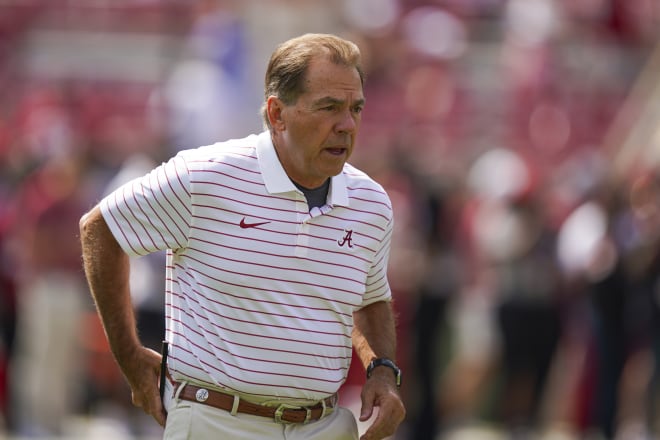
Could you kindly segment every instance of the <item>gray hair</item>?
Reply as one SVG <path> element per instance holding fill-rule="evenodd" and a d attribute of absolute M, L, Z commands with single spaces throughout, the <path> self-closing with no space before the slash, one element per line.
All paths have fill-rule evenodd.
<path fill-rule="evenodd" d="M 360 76 L 361 83 L 364 84 L 364 74 L 361 64 L 361 56 L 358 46 L 352 42 L 330 34 L 306 34 L 289 40 L 279 45 L 272 54 L 265 74 L 264 101 L 261 111 L 265 127 L 271 129 L 267 113 L 267 101 L 270 96 L 276 96 L 286 105 L 293 105 L 304 91 L 304 80 L 309 64 L 316 56 L 325 55 L 335 64 L 355 68 Z"/>

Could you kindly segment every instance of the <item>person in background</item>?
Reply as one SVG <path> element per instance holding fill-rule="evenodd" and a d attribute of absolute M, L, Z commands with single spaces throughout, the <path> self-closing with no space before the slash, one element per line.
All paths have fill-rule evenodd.
<path fill-rule="evenodd" d="M 73 155 L 57 155 L 47 160 L 27 177 L 19 199 L 22 215 L 12 228 L 13 239 L 22 246 L 18 257 L 16 339 L 10 366 L 10 416 L 11 426 L 19 436 L 60 436 L 64 434 L 67 417 L 76 411 L 81 396 L 80 381 L 81 370 L 80 341 L 83 313 L 91 305 L 86 291 L 85 280 L 80 270 L 80 244 L 71 238 L 76 236 L 78 218 L 88 204 L 84 182 L 84 157 Z"/>
<path fill-rule="evenodd" d="M 133 392 L 133 402 L 165 426 L 165 439 L 220 437 L 224 438 L 351 439 L 359 437 L 356 422 L 351 412 L 337 406 L 337 391 L 345 379 L 354 347 L 369 376 L 362 390 L 361 422 L 375 417 L 362 439 L 379 439 L 393 435 L 406 413 L 398 389 L 402 376 L 395 362 L 396 336 L 387 269 L 393 222 L 391 203 L 383 187 L 349 163 L 365 102 L 359 49 L 354 43 L 328 34 L 306 34 L 280 44 L 271 57 L 265 77 L 264 133 L 184 151 L 144 176 L 130 182 L 106 197 L 79 221 L 86 276 L 113 353 Z M 162 402 L 159 393 L 162 356 L 143 346 L 139 338 L 129 292 L 129 257 L 166 250 L 166 340 L 169 346 Z"/>

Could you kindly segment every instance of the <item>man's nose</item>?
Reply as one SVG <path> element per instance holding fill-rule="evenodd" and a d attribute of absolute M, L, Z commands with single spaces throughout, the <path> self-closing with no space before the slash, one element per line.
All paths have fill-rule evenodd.
<path fill-rule="evenodd" d="M 356 115 L 349 109 L 345 109 L 347 110 L 341 112 L 340 120 L 336 123 L 336 131 L 344 133 L 352 133 L 356 131 L 358 125 Z"/>

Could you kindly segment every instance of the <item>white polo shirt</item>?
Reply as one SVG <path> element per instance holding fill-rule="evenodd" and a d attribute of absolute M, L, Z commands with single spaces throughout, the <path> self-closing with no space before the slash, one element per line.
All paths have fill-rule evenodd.
<path fill-rule="evenodd" d="M 336 392 L 346 378 L 351 358 L 352 312 L 372 303 L 392 299 L 386 273 L 393 222 L 391 202 L 382 187 L 362 172 L 347 164 L 339 175 L 332 177 L 326 206 L 309 210 L 304 194 L 290 181 L 280 163 L 268 132 L 184 151 L 146 175 L 121 187 L 101 201 L 102 214 L 123 250 L 134 257 L 167 248 L 166 287 L 166 338 L 170 343 L 169 369 L 175 379 L 188 380 L 254 396 L 319 400 Z"/>

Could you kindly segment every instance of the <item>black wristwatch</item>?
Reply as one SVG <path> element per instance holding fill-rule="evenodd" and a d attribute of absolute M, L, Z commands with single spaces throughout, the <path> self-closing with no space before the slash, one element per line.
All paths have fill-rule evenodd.
<path fill-rule="evenodd" d="M 367 368 L 367 378 L 371 377 L 372 372 L 376 367 L 380 366 L 384 366 L 388 367 L 392 369 L 395 375 L 396 382 L 396 386 L 400 388 L 402 380 L 402 375 L 401 371 L 397 365 L 391 360 L 386 358 L 379 358 L 371 361 Z"/>

